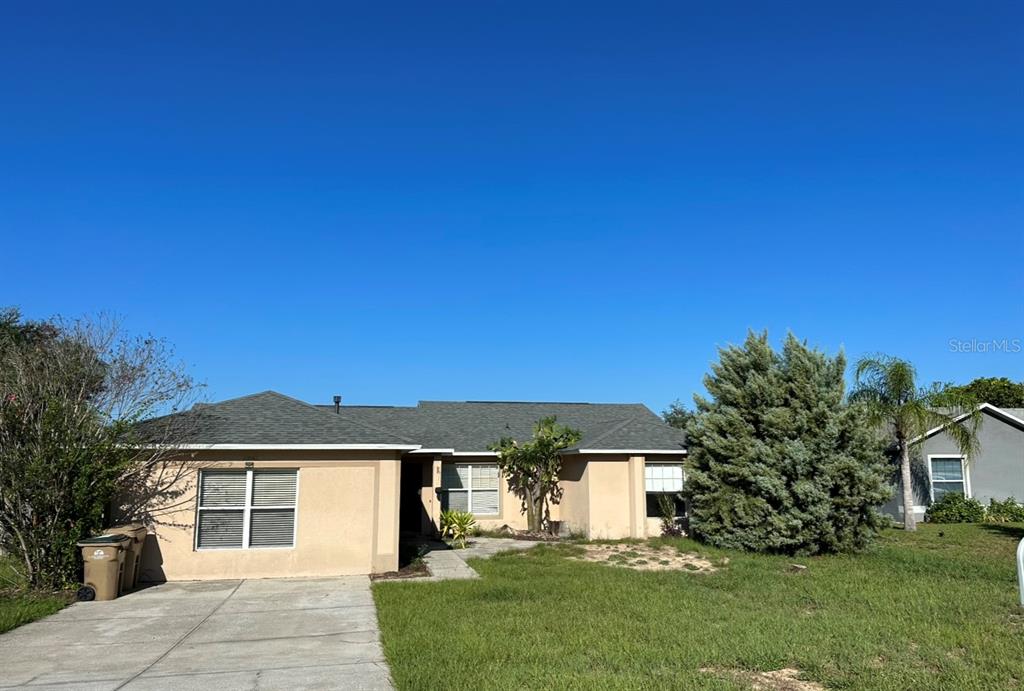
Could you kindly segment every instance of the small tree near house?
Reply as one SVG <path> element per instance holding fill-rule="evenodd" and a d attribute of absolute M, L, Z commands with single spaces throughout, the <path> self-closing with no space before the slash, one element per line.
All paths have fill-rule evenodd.
<path fill-rule="evenodd" d="M 552 416 L 539 420 L 529 441 L 521 443 L 510 437 L 505 437 L 488 447 L 498 455 L 498 465 L 511 491 L 521 499 L 530 531 L 539 532 L 550 528 L 550 505 L 559 503 L 562 493 L 559 483 L 561 464 L 560 452 L 578 443 L 581 437 L 581 432 L 556 423 L 556 417 Z"/>
<path fill-rule="evenodd" d="M 868 411 L 870 421 L 887 435 L 899 467 L 905 530 L 912 531 L 916 529 L 916 520 L 912 509 L 914 502 L 911 466 L 911 447 L 916 440 L 932 430 L 944 431 L 970 463 L 979 449 L 978 433 L 980 414 L 974 404 L 976 399 L 968 392 L 934 386 L 930 388 L 920 388 L 916 382 L 916 371 L 911 363 L 894 357 L 880 355 L 859 360 L 855 369 L 856 385 L 850 399 Z"/>

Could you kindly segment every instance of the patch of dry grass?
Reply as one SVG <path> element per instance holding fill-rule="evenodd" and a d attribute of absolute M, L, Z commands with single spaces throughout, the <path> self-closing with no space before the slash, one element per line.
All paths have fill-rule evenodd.
<path fill-rule="evenodd" d="M 768 672 L 715 668 L 705 668 L 700 671 L 733 680 L 747 686 L 753 691 L 825 691 L 826 687 L 816 682 L 800 679 L 800 671 L 794 668 L 785 668 Z"/>
<path fill-rule="evenodd" d="M 712 573 L 718 568 L 708 559 L 694 553 L 684 552 L 665 546 L 638 544 L 598 544 L 581 544 L 583 553 L 570 558 L 634 569 L 640 571 L 685 571 L 695 573 Z"/>

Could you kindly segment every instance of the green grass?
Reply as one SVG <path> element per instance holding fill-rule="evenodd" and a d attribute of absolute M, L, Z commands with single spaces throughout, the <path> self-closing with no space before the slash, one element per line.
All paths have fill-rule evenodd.
<path fill-rule="evenodd" d="M 9 557 L 0 557 L 0 634 L 16 627 L 56 612 L 66 606 L 70 597 L 64 593 L 38 593 L 30 591 L 25 588 L 20 574 Z"/>
<path fill-rule="evenodd" d="M 830 688 L 873 689 L 939 688 L 960 689 L 1019 688 L 1024 681 L 1024 611 L 1018 605 L 1014 558 L 1015 545 L 1024 535 L 1024 524 L 922 526 L 917 533 L 888 530 L 866 554 L 805 558 L 763 556 L 710 549 L 684 539 L 657 539 L 653 543 L 699 553 L 722 565 L 716 573 L 642 572 L 565 558 L 581 548 L 557 544 L 471 562 L 483 579 L 434 583 L 377 583 L 374 588 L 386 655 L 400 689 L 577 688 L 743 688 L 736 679 L 700 671 L 704 668 L 771 670 L 792 667 Z M 809 566 L 805 572 L 789 569 L 791 562 Z"/>

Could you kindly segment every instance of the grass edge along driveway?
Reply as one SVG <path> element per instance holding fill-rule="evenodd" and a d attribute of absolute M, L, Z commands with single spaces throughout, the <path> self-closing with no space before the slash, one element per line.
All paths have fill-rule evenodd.
<path fill-rule="evenodd" d="M 0 556 L 0 634 L 22 625 L 57 612 L 70 602 L 70 593 L 62 593 L 34 592 L 26 589 L 11 557 Z"/>
<path fill-rule="evenodd" d="M 483 579 L 432 583 L 377 583 L 374 588 L 385 653 L 399 689 L 562 688 L 750 688 L 733 671 L 798 668 L 801 677 L 834 688 L 881 689 L 928 688 L 1018 688 L 1024 681 L 1024 612 L 1017 604 L 1014 550 L 1024 531 L 1021 524 L 1000 525 L 922 525 L 917 533 L 889 530 L 865 554 L 793 558 L 714 550 L 685 539 L 654 539 L 648 543 L 699 554 L 726 565 L 713 573 L 643 572 L 570 558 L 581 548 L 570 545 L 540 546 L 527 552 L 471 561 Z M 792 571 L 791 563 L 805 564 L 807 570 Z"/>

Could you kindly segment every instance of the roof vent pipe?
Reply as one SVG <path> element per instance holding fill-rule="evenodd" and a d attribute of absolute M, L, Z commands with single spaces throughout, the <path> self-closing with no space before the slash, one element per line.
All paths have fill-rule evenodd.
<path fill-rule="evenodd" d="M 340 414 L 340 409 L 342 397 L 339 395 L 334 395 L 333 400 L 336 414 Z"/>

